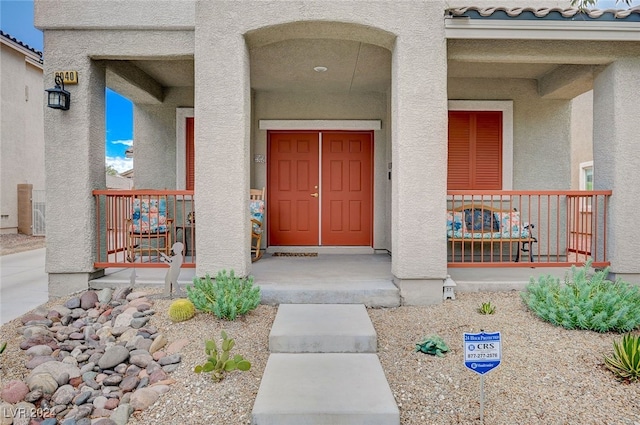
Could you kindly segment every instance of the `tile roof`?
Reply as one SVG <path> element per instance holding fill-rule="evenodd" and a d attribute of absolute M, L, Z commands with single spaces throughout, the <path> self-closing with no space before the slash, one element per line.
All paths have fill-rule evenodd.
<path fill-rule="evenodd" d="M 40 51 L 33 48 L 27 44 L 22 42 L 9 34 L 1 30 L 0 31 L 0 36 L 4 37 L 9 40 L 36 54 L 37 55 L 42 59 L 43 53 Z"/>
<path fill-rule="evenodd" d="M 600 9 L 586 10 L 582 11 L 577 8 L 561 8 L 557 7 L 551 8 L 519 7 L 488 7 L 470 6 L 465 7 L 446 9 L 446 15 L 453 17 L 468 17 L 474 19 L 510 19 L 533 20 L 539 19 L 558 20 L 574 20 L 625 21 L 629 21 L 640 22 L 640 6 L 627 9 Z"/>

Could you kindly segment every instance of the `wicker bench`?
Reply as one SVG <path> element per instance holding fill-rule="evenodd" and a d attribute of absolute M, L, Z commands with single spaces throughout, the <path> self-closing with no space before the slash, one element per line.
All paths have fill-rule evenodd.
<path fill-rule="evenodd" d="M 452 243 L 458 242 L 465 243 L 486 243 L 492 246 L 507 243 L 518 243 L 515 262 L 520 262 L 520 251 L 529 253 L 529 260 L 533 263 L 533 245 L 537 240 L 532 233 L 535 226 L 529 223 L 521 223 L 519 210 L 505 210 L 482 204 L 466 204 L 447 210 L 447 240 Z"/>

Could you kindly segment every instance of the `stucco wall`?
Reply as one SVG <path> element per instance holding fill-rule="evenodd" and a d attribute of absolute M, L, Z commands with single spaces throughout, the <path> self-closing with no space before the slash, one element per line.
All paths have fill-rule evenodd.
<path fill-rule="evenodd" d="M 458 99 L 475 100 L 514 100 L 513 190 L 558 190 L 570 188 L 571 163 L 571 103 L 566 100 L 546 100 L 539 97 L 535 80 L 514 79 L 508 80 L 482 79 L 449 79 L 448 91 L 450 100 Z"/>
<path fill-rule="evenodd" d="M 258 121 L 262 119 L 282 119 L 303 120 L 307 119 L 346 120 L 381 120 L 383 129 L 374 133 L 374 249 L 390 249 L 389 241 L 386 236 L 389 225 L 386 204 L 388 187 L 387 183 L 387 135 L 384 128 L 389 126 L 387 115 L 387 96 L 383 93 L 347 94 L 335 94 L 317 93 L 313 94 L 289 93 L 257 92 L 254 96 L 254 103 L 252 149 L 252 153 L 266 155 L 267 149 L 266 140 L 267 132 L 258 128 Z M 266 186 L 266 164 L 260 164 L 252 161 L 252 187 L 261 187 Z"/>
<path fill-rule="evenodd" d="M 166 89 L 164 101 L 161 105 L 134 105 L 134 166 L 135 170 L 134 185 L 135 189 L 176 189 L 176 171 L 177 167 L 176 160 L 176 108 L 193 106 L 194 93 L 191 87 Z"/>
<path fill-rule="evenodd" d="M 32 184 L 34 190 L 45 190 L 43 109 L 45 100 L 42 69 L 25 61 L 25 55 L 2 43 L 0 53 L 0 96 L 1 100 L 0 129 L 1 150 L 0 155 L 1 182 L 0 193 L 0 233 L 17 233 L 18 219 L 17 185 L 21 183 Z"/>
<path fill-rule="evenodd" d="M 571 173 L 571 189 L 576 190 L 580 189 L 580 163 L 593 161 L 593 91 L 589 91 L 573 99 L 571 112 L 572 132 L 571 154 L 572 158 L 571 164 L 572 168 Z"/>

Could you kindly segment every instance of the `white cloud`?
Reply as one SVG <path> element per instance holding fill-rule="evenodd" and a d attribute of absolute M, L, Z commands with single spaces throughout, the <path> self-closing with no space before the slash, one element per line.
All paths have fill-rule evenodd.
<path fill-rule="evenodd" d="M 120 173 L 129 170 L 133 168 L 133 158 L 113 157 L 108 157 L 108 155 L 105 159 L 107 166 L 111 166 Z"/>
<path fill-rule="evenodd" d="M 116 140 L 109 142 L 112 144 L 121 144 L 127 146 L 133 146 L 133 140 Z"/>

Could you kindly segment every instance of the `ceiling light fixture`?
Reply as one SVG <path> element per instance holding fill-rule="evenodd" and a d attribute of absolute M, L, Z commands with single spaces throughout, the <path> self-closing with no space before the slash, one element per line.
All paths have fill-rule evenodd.
<path fill-rule="evenodd" d="M 313 68 L 314 70 L 315 71 L 320 73 L 325 72 L 329 69 L 328 68 L 324 66 L 317 66 Z"/>

